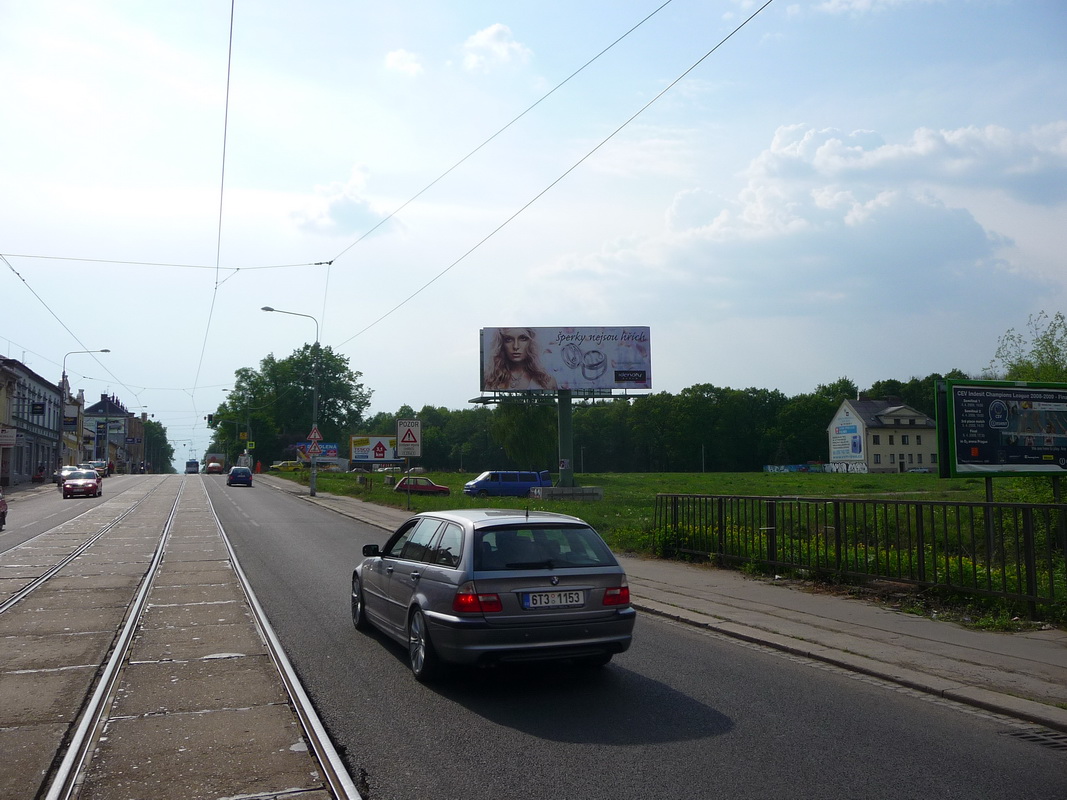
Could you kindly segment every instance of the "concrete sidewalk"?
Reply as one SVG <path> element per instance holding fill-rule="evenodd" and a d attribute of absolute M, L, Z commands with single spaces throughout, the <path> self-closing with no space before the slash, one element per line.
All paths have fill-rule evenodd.
<path fill-rule="evenodd" d="M 867 601 L 814 591 L 809 583 L 751 578 L 738 571 L 625 555 L 620 558 L 628 574 L 634 606 L 642 611 L 873 676 L 920 691 L 1044 726 L 1067 734 L 1067 631 L 1053 629 L 1014 634 L 970 630 L 951 623 L 905 614 Z M 255 481 L 392 532 L 411 512 L 319 492 L 313 499 L 305 486 L 273 476 L 257 475 Z"/>

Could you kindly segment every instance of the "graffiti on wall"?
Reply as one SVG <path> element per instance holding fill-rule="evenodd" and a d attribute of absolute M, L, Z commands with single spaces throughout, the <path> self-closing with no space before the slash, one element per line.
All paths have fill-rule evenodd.
<path fill-rule="evenodd" d="M 868 473 L 867 464 L 862 462 L 836 462 L 824 464 L 824 472 L 837 473 L 845 473 L 864 474 Z"/>

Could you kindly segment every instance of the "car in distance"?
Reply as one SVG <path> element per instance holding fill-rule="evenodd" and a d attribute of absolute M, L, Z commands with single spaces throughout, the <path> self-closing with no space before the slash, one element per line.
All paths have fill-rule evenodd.
<path fill-rule="evenodd" d="M 270 471 L 276 471 L 280 472 L 297 471 L 306 467 L 307 465 L 301 461 L 281 461 L 273 464 L 267 469 Z"/>
<path fill-rule="evenodd" d="M 224 465 L 217 461 L 209 461 L 205 469 L 206 474 L 223 474 L 224 470 Z"/>
<path fill-rule="evenodd" d="M 352 573 L 351 610 L 354 627 L 362 632 L 372 626 L 407 647 L 412 671 L 419 681 L 431 681 L 447 664 L 490 665 L 498 663 L 561 660 L 601 667 L 630 646 L 635 617 L 625 572 L 600 536 L 580 518 L 554 513 L 503 509 L 469 509 L 421 513 L 409 519 L 382 545 L 364 545 L 363 558 Z"/>
<path fill-rule="evenodd" d="M 102 478 L 95 469 L 93 470 L 82 470 L 71 473 L 60 486 L 60 490 L 64 499 L 71 498 L 75 496 L 98 497 L 102 495 Z"/>
<path fill-rule="evenodd" d="M 405 476 L 398 481 L 394 487 L 394 491 L 399 492 L 407 492 L 431 495 L 441 495 L 446 496 L 450 494 L 450 487 L 437 484 L 428 478 L 420 477 Z"/>
<path fill-rule="evenodd" d="M 101 460 L 94 460 L 87 463 L 103 478 L 108 476 L 108 462 Z"/>
<path fill-rule="evenodd" d="M 227 486 L 242 485 L 252 487 L 252 472 L 250 468 L 241 466 L 233 466 L 227 475 L 226 482 Z"/>
<path fill-rule="evenodd" d="M 550 475 L 547 471 L 492 470 L 483 472 L 479 476 L 465 484 L 463 490 L 464 494 L 473 497 L 499 497 L 503 496 L 528 497 L 531 489 L 537 487 L 553 486 Z"/>
<path fill-rule="evenodd" d="M 71 465 L 64 465 L 53 473 L 53 482 L 59 485 L 61 485 L 66 476 L 72 472 L 82 469 L 82 467 Z"/>

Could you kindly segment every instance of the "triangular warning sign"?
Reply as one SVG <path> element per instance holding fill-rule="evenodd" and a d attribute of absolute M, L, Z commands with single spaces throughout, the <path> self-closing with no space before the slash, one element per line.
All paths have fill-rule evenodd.
<path fill-rule="evenodd" d="M 418 444 L 418 440 L 413 431 L 413 429 L 407 428 L 401 439 L 401 444 Z"/>
<path fill-rule="evenodd" d="M 314 442 L 322 441 L 322 436 L 317 427 L 317 425 L 313 425 L 312 431 L 307 438 L 310 441 L 316 441 Z"/>

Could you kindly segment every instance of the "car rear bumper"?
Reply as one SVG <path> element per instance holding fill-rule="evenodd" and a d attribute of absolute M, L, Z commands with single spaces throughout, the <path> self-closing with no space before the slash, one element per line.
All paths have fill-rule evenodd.
<path fill-rule="evenodd" d="M 512 626 L 491 626 L 482 619 L 471 619 L 426 612 L 431 641 L 442 660 L 454 663 L 483 665 L 501 662 L 549 660 L 589 657 L 625 652 L 630 645 L 637 612 L 627 607 L 604 619 L 542 625 Z"/>

